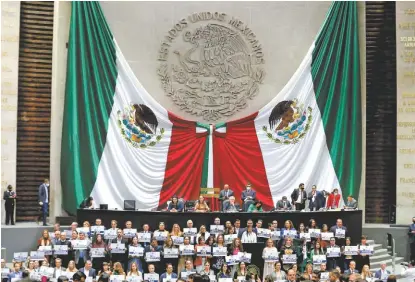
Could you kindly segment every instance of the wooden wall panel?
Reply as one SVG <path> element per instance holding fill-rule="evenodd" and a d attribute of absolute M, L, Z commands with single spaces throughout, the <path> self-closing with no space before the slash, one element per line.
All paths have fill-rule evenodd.
<path fill-rule="evenodd" d="M 42 183 L 44 178 L 49 178 L 50 156 L 51 93 L 53 25 L 54 1 L 49 2 L 21 2 L 21 9 L 19 63 L 19 88 L 18 105 L 17 160 L 16 189 L 19 196 L 16 212 L 17 221 L 24 221 L 33 220 L 39 215 L 38 194 L 38 186 Z"/>
<path fill-rule="evenodd" d="M 366 164 L 366 208 L 365 217 L 367 223 L 387 223 L 394 220 L 390 215 L 390 211 L 396 204 L 396 81 L 396 45 L 395 2 L 375 2 L 369 1 L 365 3 L 366 9 L 366 91 Z"/>

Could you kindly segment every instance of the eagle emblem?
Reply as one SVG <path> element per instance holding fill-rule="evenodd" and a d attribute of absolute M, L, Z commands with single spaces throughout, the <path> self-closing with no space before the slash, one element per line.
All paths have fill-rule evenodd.
<path fill-rule="evenodd" d="M 276 143 L 283 144 L 296 144 L 302 139 L 309 130 L 312 122 L 312 108 L 308 107 L 305 109 L 304 105 L 299 105 L 297 99 L 292 100 L 287 100 L 279 102 L 273 109 L 269 117 L 269 129 L 266 125 L 262 128 L 266 133 L 268 138 Z"/>
<path fill-rule="evenodd" d="M 131 104 L 122 111 L 118 111 L 118 123 L 120 130 L 121 134 L 127 142 L 131 144 L 133 147 L 142 148 L 146 148 L 149 146 L 154 146 L 162 139 L 165 130 L 162 128 L 158 129 L 158 121 L 156 116 L 152 110 L 147 106 L 143 104 Z"/>

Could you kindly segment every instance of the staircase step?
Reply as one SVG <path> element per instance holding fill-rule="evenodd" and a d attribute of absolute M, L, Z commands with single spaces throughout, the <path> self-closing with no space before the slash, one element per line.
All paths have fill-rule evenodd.
<path fill-rule="evenodd" d="M 390 255 L 389 254 L 387 249 L 379 249 L 374 251 L 374 256 L 386 255 Z"/>
<path fill-rule="evenodd" d="M 384 249 L 383 248 L 382 244 L 374 244 L 373 246 L 375 251 L 380 249 Z"/>
<path fill-rule="evenodd" d="M 367 244 L 370 245 L 374 245 L 375 243 L 375 241 L 373 240 L 367 240 Z"/>
<path fill-rule="evenodd" d="M 380 265 L 383 261 L 384 262 L 388 265 L 386 266 L 391 266 L 392 264 L 392 259 L 390 256 L 389 259 L 382 261 L 372 263 L 372 261 L 370 264 L 372 273 L 373 272 L 374 272 L 379 269 L 380 269 Z M 395 260 L 395 264 L 397 265 L 404 261 L 404 258 L 402 257 L 396 257 Z"/>
<path fill-rule="evenodd" d="M 377 262 L 381 262 L 388 259 L 391 259 L 391 256 L 390 255 L 386 253 L 387 254 L 375 255 L 371 256 L 370 258 L 370 262 L 371 264 Z"/>

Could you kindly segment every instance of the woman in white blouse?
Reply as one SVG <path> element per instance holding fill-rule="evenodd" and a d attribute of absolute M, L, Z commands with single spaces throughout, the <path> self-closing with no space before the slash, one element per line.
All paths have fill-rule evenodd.
<path fill-rule="evenodd" d="M 362 279 L 369 281 L 371 281 L 373 277 L 373 275 L 370 271 L 370 269 L 368 265 L 364 265 L 362 269 L 362 274 L 361 272 Z"/>
<path fill-rule="evenodd" d="M 266 254 L 269 253 L 275 253 L 277 259 L 278 257 L 278 251 L 276 247 L 274 246 L 274 242 L 270 239 L 269 238 L 266 242 L 266 246 L 263 250 L 262 255 L 263 259 L 265 260 L 267 256 Z M 266 261 L 264 262 L 263 277 L 263 281 L 265 282 L 265 277 L 273 272 L 274 268 L 275 261 Z"/>
<path fill-rule="evenodd" d="M 243 233 L 241 238 L 241 242 L 244 243 L 257 243 L 257 238 L 256 234 L 253 230 L 252 223 L 250 226 L 249 224 L 247 228 Z M 249 223 L 249 220 L 248 221 Z"/>

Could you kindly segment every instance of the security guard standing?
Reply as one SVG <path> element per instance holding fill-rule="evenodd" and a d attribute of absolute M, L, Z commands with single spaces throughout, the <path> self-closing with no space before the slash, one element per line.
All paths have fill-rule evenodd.
<path fill-rule="evenodd" d="M 4 192 L 3 198 L 5 201 L 6 221 L 6 225 L 8 225 L 10 221 L 11 223 L 11 225 L 15 225 L 14 218 L 14 210 L 15 204 L 16 194 L 13 190 L 12 192 L 12 185 L 8 185 L 7 189 L 8 190 Z"/>

